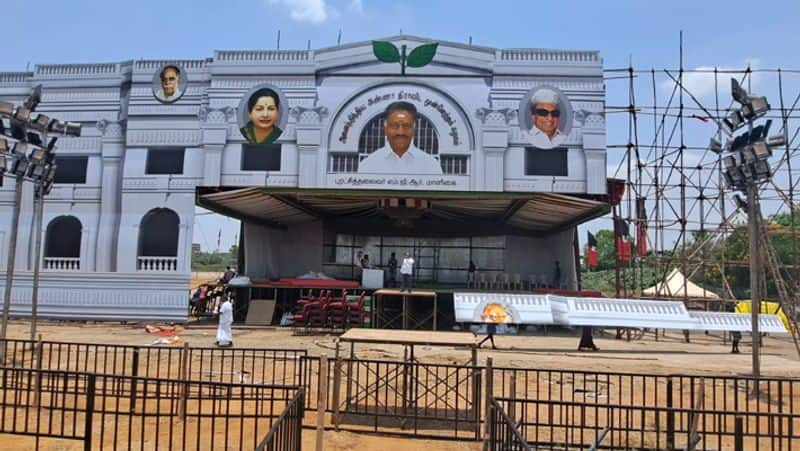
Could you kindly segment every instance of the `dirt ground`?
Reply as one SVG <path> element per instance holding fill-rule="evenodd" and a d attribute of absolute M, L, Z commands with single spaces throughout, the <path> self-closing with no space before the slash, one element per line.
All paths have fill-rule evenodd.
<path fill-rule="evenodd" d="M 680 331 L 668 331 L 666 336 L 659 334 L 658 341 L 652 332 L 631 341 L 614 339 L 613 331 L 595 331 L 595 342 L 601 350 L 597 352 L 577 352 L 578 331 L 554 330 L 545 336 L 542 330 L 533 335 L 501 336 L 496 337 L 497 350 L 483 349 L 479 350 L 479 365 L 491 357 L 495 366 L 549 369 L 583 369 L 670 374 L 729 375 L 748 374 L 751 364 L 750 341 L 746 335 L 741 344 L 743 354 L 730 354 L 730 343 L 724 343 L 721 335 L 692 334 L 691 343 L 686 343 Z M 38 329 L 44 340 L 135 345 L 150 345 L 156 337 L 145 332 L 142 324 L 60 322 L 40 322 Z M 329 334 L 298 336 L 289 328 L 234 327 L 235 347 L 240 348 L 305 349 L 312 355 L 324 354 L 333 357 L 337 336 Z M 410 439 L 344 432 L 327 431 L 325 437 L 325 449 L 334 451 L 355 449 L 364 450 L 403 450 L 410 449 L 463 450 L 480 450 L 480 443 Z M 761 365 L 763 375 L 800 377 L 800 361 L 789 336 L 770 336 L 764 338 Z M 417 347 L 416 356 L 420 362 L 461 363 L 469 359 L 469 352 L 460 348 Z M 214 346 L 216 324 L 197 322 L 189 324 L 179 336 L 193 346 Z M 360 358 L 388 359 L 397 360 L 402 359 L 403 348 L 396 346 L 370 344 L 355 347 Z M 0 435 L 0 440 L 11 447 L 2 449 L 35 449 L 33 439 L 18 436 Z M 29 322 L 15 320 L 10 323 L 9 338 L 29 338 Z M 81 449 L 78 443 L 60 441 L 56 443 L 40 443 L 39 449 L 62 450 Z M 314 430 L 303 430 L 304 449 L 313 449 L 315 441 Z"/>

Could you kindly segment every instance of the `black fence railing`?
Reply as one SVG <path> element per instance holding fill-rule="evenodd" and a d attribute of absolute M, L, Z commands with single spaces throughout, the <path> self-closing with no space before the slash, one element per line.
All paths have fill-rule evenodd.
<path fill-rule="evenodd" d="M 280 414 L 285 393 L 269 393 L 269 387 L 304 387 L 303 409 L 323 411 L 326 425 L 342 429 L 463 440 L 481 440 L 494 417 L 489 400 L 494 397 L 538 404 L 536 413 L 503 406 L 508 417 L 522 426 L 521 433 L 541 446 L 568 433 L 584 446 L 605 428 L 615 426 L 604 443 L 626 443 L 637 433 L 647 433 L 649 441 L 678 445 L 688 432 L 686 424 L 688 412 L 709 412 L 696 421 L 718 422 L 717 430 L 704 425 L 710 435 L 702 440 L 727 445 L 739 414 L 742 438 L 763 444 L 769 435 L 776 437 L 775 449 L 786 449 L 777 439 L 796 445 L 800 407 L 800 379 L 729 376 L 666 375 L 596 371 L 531 369 L 465 365 L 382 360 L 332 359 L 310 356 L 303 350 L 233 349 L 178 347 L 170 348 L 5 340 L 6 369 L 2 374 L 3 404 L 29 405 L 37 395 L 31 384 L 41 389 L 37 399 L 52 402 L 56 413 L 47 413 L 46 418 L 64 416 L 80 426 L 88 384 L 87 373 L 96 375 L 94 391 L 104 396 L 93 399 L 111 418 L 126 413 L 129 422 L 146 424 L 177 415 L 203 422 L 209 409 L 217 415 L 246 415 L 261 396 L 275 400 L 274 405 L 263 404 L 270 417 Z M 179 432 L 189 440 L 202 440 L 206 430 L 225 430 L 237 436 L 236 426 L 216 420 L 199 431 Z M 6 430 L 45 437 L 52 433 L 45 423 L 36 428 L 19 428 L 21 418 L 2 425 Z M 119 426 L 105 426 L 106 434 L 135 438 L 142 430 L 127 431 L 124 420 Z M 58 434 L 82 438 L 81 431 L 60 420 Z M 546 434 L 548 427 L 559 427 L 561 414 L 570 416 L 572 428 L 562 427 L 558 434 Z M 254 448 L 265 432 L 259 425 L 260 435 L 252 435 L 252 427 L 241 433 Z M 10 368 L 48 370 L 33 378 L 29 373 L 12 373 Z M 179 434 L 174 425 L 168 434 Z M 647 432 L 656 427 L 659 433 Z"/>
<path fill-rule="evenodd" d="M 255 449 L 257 451 L 300 451 L 302 446 L 302 426 L 304 414 L 305 399 L 305 390 L 301 387 L 295 396 L 289 403 L 262 441 Z"/>
<path fill-rule="evenodd" d="M 175 380 L 16 368 L 0 368 L 0 432 L 32 436 L 42 439 L 55 438 L 83 441 L 85 449 L 218 449 L 253 450 L 295 397 L 300 388 L 292 386 L 262 385 Z"/>
<path fill-rule="evenodd" d="M 690 442 L 695 450 L 746 449 L 794 450 L 800 446 L 800 413 L 781 413 L 718 411 L 701 408 L 693 409 L 621 405 L 591 405 L 579 402 L 536 400 L 512 398 L 492 398 L 505 414 L 504 418 L 490 415 L 488 429 L 503 431 L 510 424 L 516 426 L 515 430 L 527 445 L 536 449 L 634 449 L 656 450 L 665 449 L 689 449 Z M 604 436 L 602 442 L 597 444 L 597 436 Z M 747 424 L 761 426 L 747 429 Z"/>
<path fill-rule="evenodd" d="M 0 342 L 0 346 L 5 347 L 5 367 L 32 368 L 151 378 L 200 380 L 210 382 L 300 385 L 303 372 L 302 360 L 308 353 L 304 350 L 266 349 L 229 349 L 194 347 L 160 347 L 44 341 L 40 342 L 8 339 Z"/>
<path fill-rule="evenodd" d="M 608 405 L 613 406 L 628 405 L 635 406 L 682 409 L 695 409 L 701 399 L 705 408 L 709 410 L 754 413 L 794 414 L 800 411 L 800 379 L 767 377 L 731 376 L 667 375 L 598 371 L 515 368 L 496 368 L 492 369 L 492 396 L 533 400 L 580 403 L 597 410 Z M 745 424 L 747 428 L 760 426 Z"/>
<path fill-rule="evenodd" d="M 496 399 L 491 397 L 488 406 L 489 410 L 486 414 L 488 424 L 487 431 L 487 445 L 485 449 L 489 451 L 529 451 L 532 449 L 528 444 L 524 437 L 519 432 L 517 424 L 512 420 L 498 403 Z"/>

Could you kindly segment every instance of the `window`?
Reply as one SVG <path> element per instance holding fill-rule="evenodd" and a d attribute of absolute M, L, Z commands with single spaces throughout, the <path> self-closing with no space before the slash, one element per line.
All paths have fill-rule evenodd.
<path fill-rule="evenodd" d="M 178 216 L 174 211 L 164 208 L 158 208 L 150 211 L 144 216 L 141 222 L 139 240 L 139 256 L 158 257 L 173 257 L 177 256 L 177 251 L 180 221 Z"/>
<path fill-rule="evenodd" d="M 79 258 L 81 244 L 82 226 L 79 220 L 73 216 L 59 216 L 51 221 L 47 227 L 45 238 L 45 257 L 50 258 Z"/>
<path fill-rule="evenodd" d="M 82 184 L 86 183 L 86 175 L 87 171 L 88 157 L 84 156 L 59 156 L 57 155 L 55 159 L 57 167 L 54 183 L 69 184 Z"/>
<path fill-rule="evenodd" d="M 185 148 L 152 148 L 147 151 L 146 174 L 156 175 L 167 174 L 183 174 L 184 160 Z"/>
<path fill-rule="evenodd" d="M 548 150 L 541 149 L 534 147 L 525 147 L 525 176 L 568 176 L 567 161 L 567 149 L 562 147 Z"/>
<path fill-rule="evenodd" d="M 246 171 L 280 171 L 281 165 L 281 145 L 272 143 L 268 145 L 242 144 L 242 155 L 241 170 Z"/>

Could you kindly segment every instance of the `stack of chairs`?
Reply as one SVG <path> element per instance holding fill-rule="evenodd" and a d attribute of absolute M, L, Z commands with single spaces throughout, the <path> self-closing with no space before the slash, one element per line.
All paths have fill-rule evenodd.
<path fill-rule="evenodd" d="M 328 307 L 331 301 L 331 295 L 329 290 L 321 290 L 318 298 L 313 298 L 313 293 L 309 292 L 308 296 L 297 300 L 298 309 L 292 317 L 295 325 L 301 326 L 306 328 L 313 327 L 325 327 L 327 323 Z"/>
<path fill-rule="evenodd" d="M 327 320 L 327 325 L 332 328 L 337 328 L 344 329 L 347 319 L 348 302 L 347 301 L 347 289 L 342 289 L 341 296 L 338 300 L 328 303 Z"/>

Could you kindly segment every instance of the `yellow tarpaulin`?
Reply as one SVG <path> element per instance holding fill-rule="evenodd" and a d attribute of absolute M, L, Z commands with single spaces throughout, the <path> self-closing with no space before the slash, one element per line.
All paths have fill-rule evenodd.
<path fill-rule="evenodd" d="M 767 314 L 775 314 L 779 316 L 787 330 L 791 331 L 790 323 L 785 313 L 778 302 L 768 301 L 760 301 L 760 313 Z M 737 302 L 735 309 L 735 313 L 751 313 L 751 300 L 743 300 Z"/>

